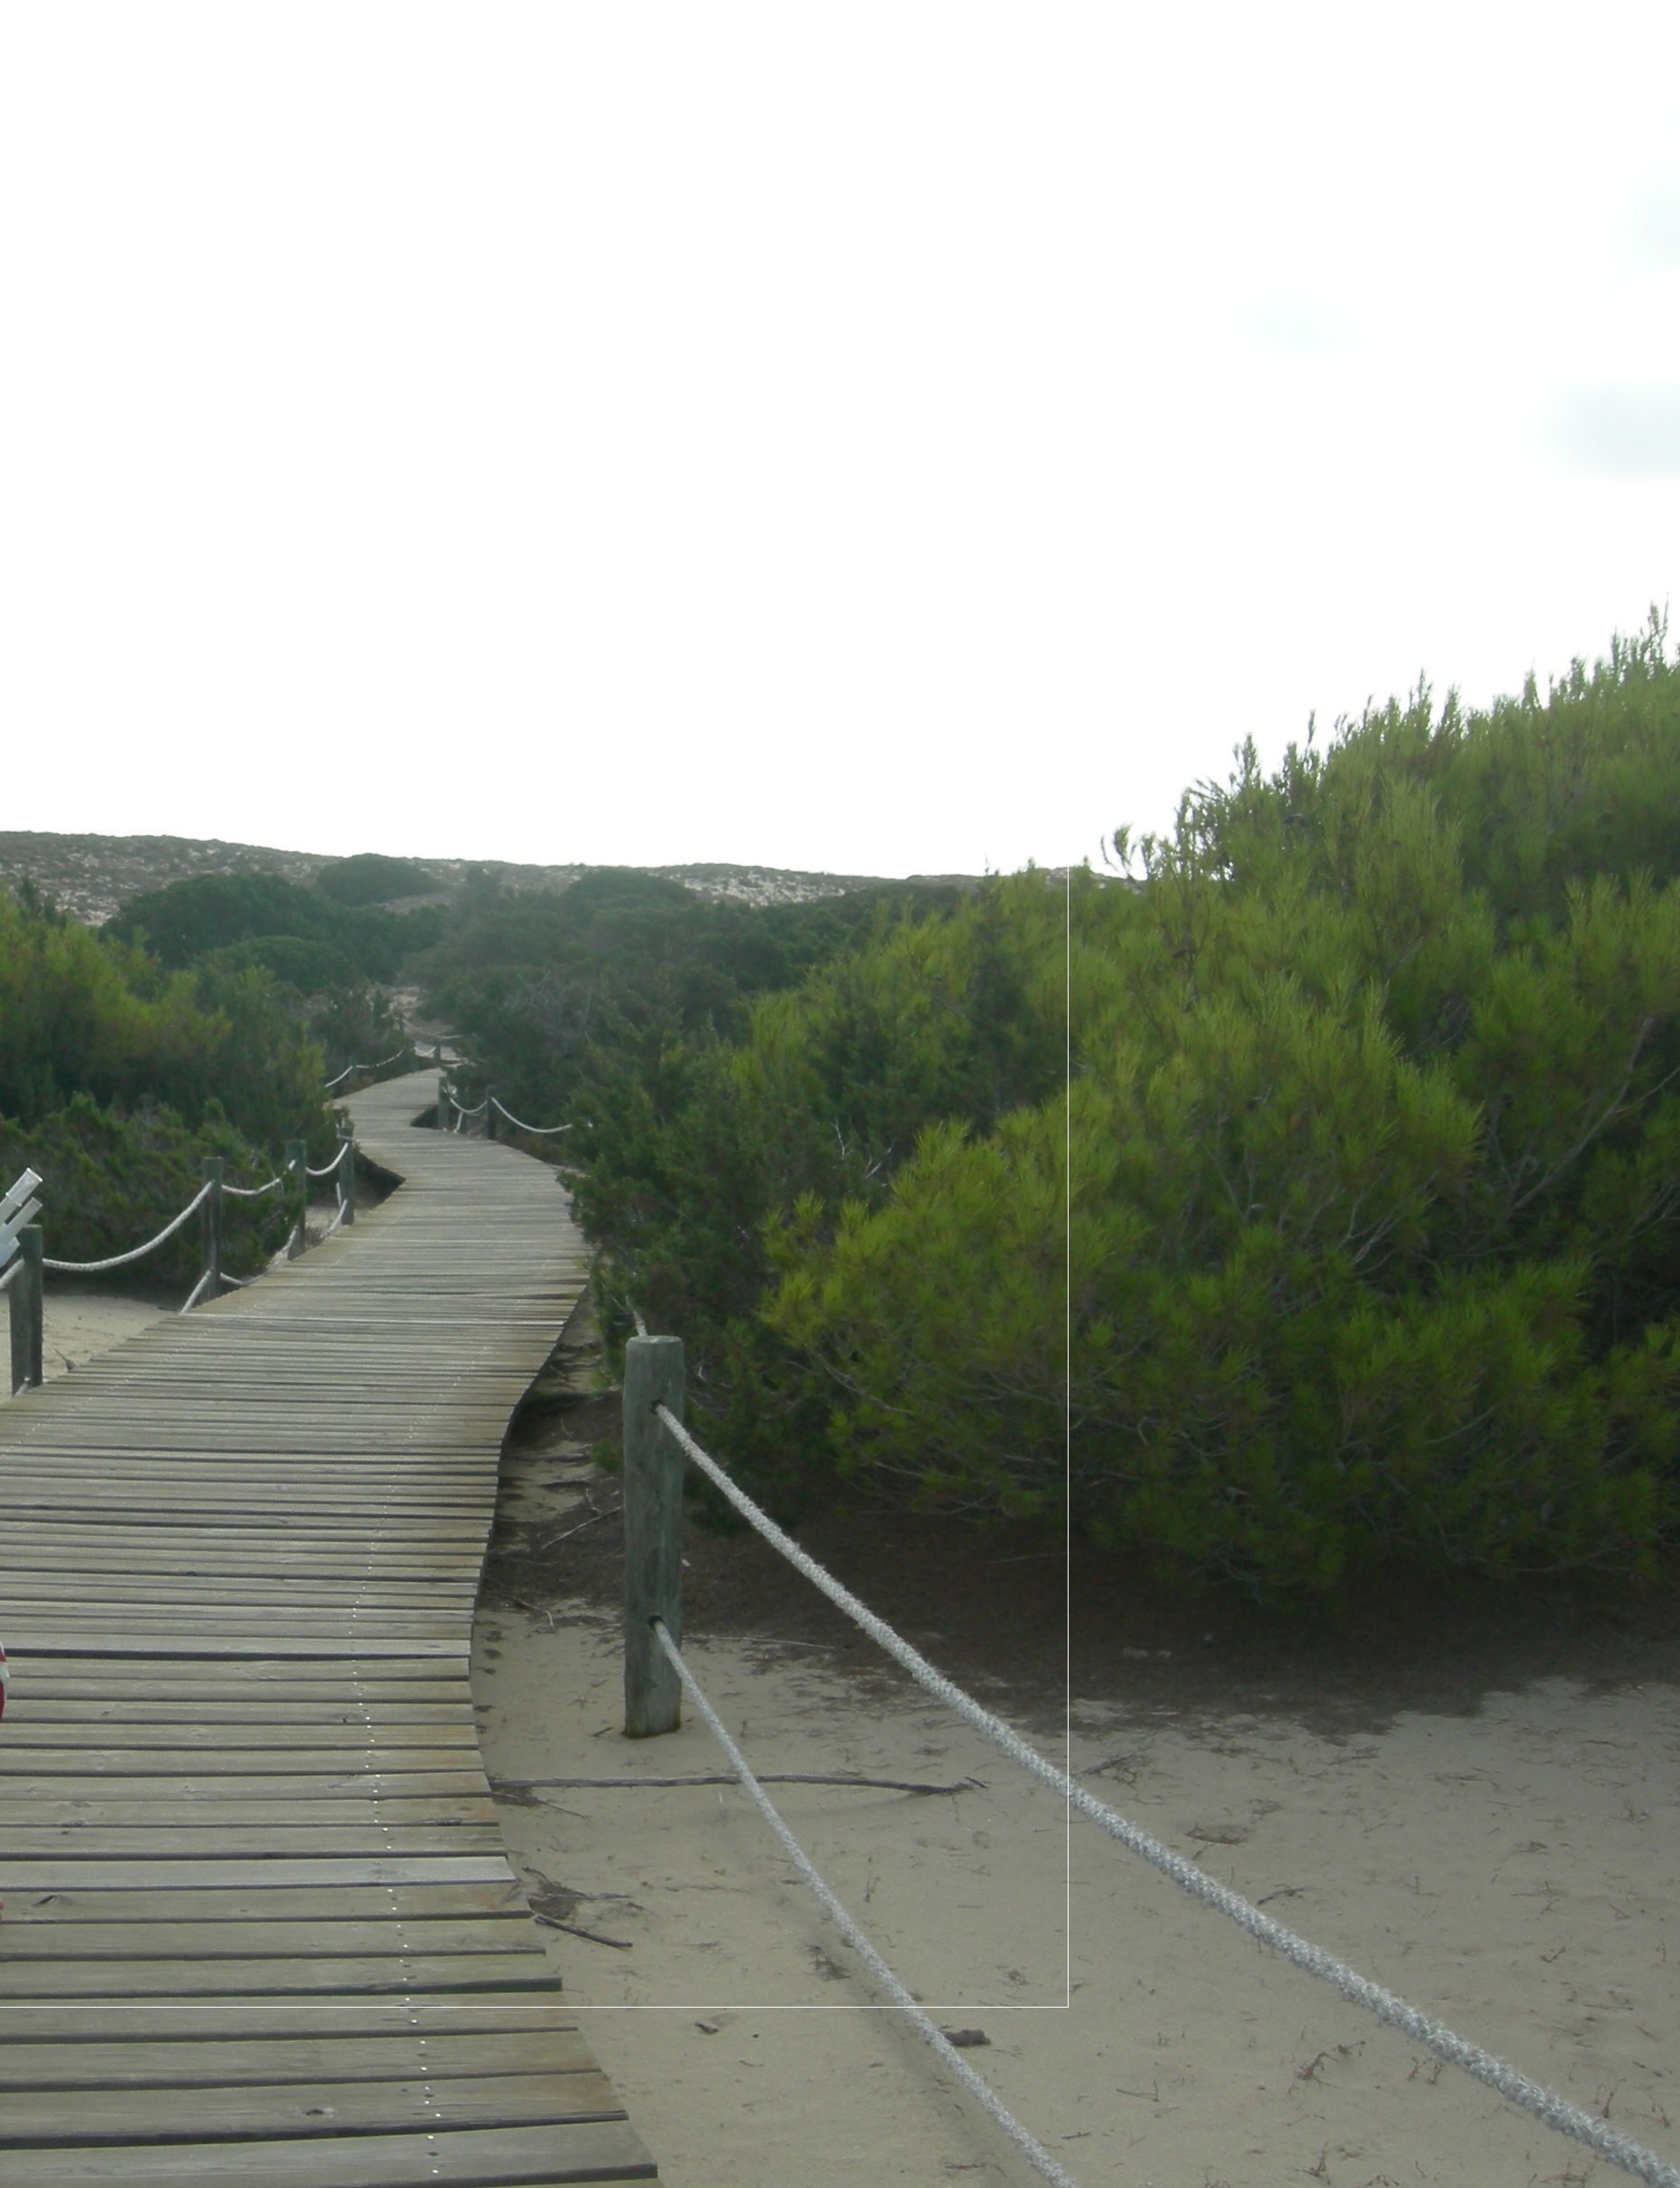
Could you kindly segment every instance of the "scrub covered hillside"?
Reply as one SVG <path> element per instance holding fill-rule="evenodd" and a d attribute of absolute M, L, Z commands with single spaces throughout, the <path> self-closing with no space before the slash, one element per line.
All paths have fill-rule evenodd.
<path fill-rule="evenodd" d="M 918 921 L 888 920 L 794 987 L 760 998 L 738 1041 L 684 1035 L 601 1062 L 574 1130 L 580 1210 L 607 1253 L 602 1289 L 690 1343 L 693 1418 L 787 1516 L 836 1498 L 1041 1517 L 1142 1551 L 1166 1571 L 1226 1577 L 1271 1595 L 1327 1593 L 1378 1562 L 1648 1573 L 1675 1530 L 1680 1310 L 1680 675 L 1657 621 L 1601 663 L 1477 713 L 1420 693 L 1291 750 L 1271 774 L 1243 746 L 1230 781 L 1190 791 L 1169 835 L 1115 844 L 1129 878 L 1010 876 Z"/>

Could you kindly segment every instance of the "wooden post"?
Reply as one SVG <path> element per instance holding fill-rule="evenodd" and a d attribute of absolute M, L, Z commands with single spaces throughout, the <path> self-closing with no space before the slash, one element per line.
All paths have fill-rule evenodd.
<path fill-rule="evenodd" d="M 287 1251 L 289 1258 L 296 1258 L 305 1251 L 308 1181 L 307 1166 L 308 1143 L 302 1139 L 289 1139 L 285 1144 L 286 1158 L 293 1177 L 294 1227 L 288 1241 Z"/>
<path fill-rule="evenodd" d="M 497 1136 L 496 1090 L 493 1086 L 487 1086 L 485 1093 L 485 1137 L 493 1142 Z"/>
<path fill-rule="evenodd" d="M 43 1341 L 42 1230 L 41 1226 L 26 1225 L 16 1232 L 20 1271 L 9 1290 L 12 1393 L 41 1385 Z"/>
<path fill-rule="evenodd" d="M 650 1621 L 657 1616 L 679 1647 L 682 1640 L 681 1524 L 684 1460 L 679 1447 L 653 1411 L 661 1402 L 680 1420 L 684 1411 L 684 1352 L 681 1340 L 672 1337 L 633 1338 L 627 1344 L 623 1396 L 623 1505 L 625 1526 L 625 1735 L 631 1738 L 653 1736 L 679 1729 L 682 1692 L 680 1681 L 652 1633 Z"/>
<path fill-rule="evenodd" d="M 223 1200 L 224 1157 L 203 1157 L 202 1176 L 212 1189 L 202 1208 L 201 1218 L 204 1273 L 208 1276 L 207 1297 L 218 1297 L 222 1291 Z"/>
<path fill-rule="evenodd" d="M 438 1081 L 436 1103 L 436 1129 L 440 1134 L 447 1131 L 449 1126 L 448 1109 L 448 1084 L 446 1075 L 440 1071 Z"/>
<path fill-rule="evenodd" d="M 340 1129 L 339 1136 L 343 1150 L 340 1164 L 340 1194 L 344 1225 L 353 1225 L 355 1218 L 354 1191 L 355 1171 L 355 1145 L 353 1131 Z"/>

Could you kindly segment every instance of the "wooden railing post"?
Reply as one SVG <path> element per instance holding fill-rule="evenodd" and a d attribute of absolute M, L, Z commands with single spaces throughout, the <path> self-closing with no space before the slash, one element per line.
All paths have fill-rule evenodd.
<path fill-rule="evenodd" d="M 308 1142 L 302 1139 L 289 1139 L 285 1145 L 286 1159 L 293 1181 L 294 1224 L 287 1244 L 288 1258 L 296 1258 L 305 1251 L 308 1181 L 307 1163 Z"/>
<path fill-rule="evenodd" d="M 487 1086 L 485 1093 L 485 1137 L 493 1142 L 497 1136 L 496 1089 L 492 1086 Z"/>
<path fill-rule="evenodd" d="M 224 1157 L 203 1157 L 202 1176 L 212 1188 L 200 1211 L 204 1275 L 208 1278 L 207 1295 L 213 1299 L 222 1292 L 223 1202 Z"/>
<path fill-rule="evenodd" d="M 636 1739 L 678 1730 L 682 1693 L 680 1680 L 652 1634 L 651 1620 L 659 1618 L 679 1647 L 682 1640 L 681 1534 L 683 1459 L 679 1447 L 653 1411 L 661 1402 L 680 1420 L 684 1412 L 684 1351 L 681 1340 L 672 1337 L 633 1338 L 627 1345 L 623 1392 L 623 1505 L 625 1527 L 624 1641 L 625 1735 Z"/>
<path fill-rule="evenodd" d="M 26 1225 L 16 1233 L 20 1272 L 9 1290 L 12 1393 L 41 1385 L 43 1378 L 42 1363 L 43 1343 L 42 1228 L 39 1225 Z"/>
<path fill-rule="evenodd" d="M 338 1135 L 343 1148 L 340 1163 L 340 1193 L 343 1223 L 347 1226 L 353 1224 L 355 1219 L 354 1191 L 355 1171 L 355 1144 L 353 1131 L 341 1129 Z"/>

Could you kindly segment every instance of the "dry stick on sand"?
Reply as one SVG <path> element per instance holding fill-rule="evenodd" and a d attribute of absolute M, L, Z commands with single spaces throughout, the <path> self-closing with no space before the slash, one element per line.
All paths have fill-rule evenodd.
<path fill-rule="evenodd" d="M 633 1941 L 616 1939 L 589 1929 L 539 1912 L 532 1908 L 532 1917 L 538 1923 L 582 1938 L 618 1949 L 633 1949 Z"/>
<path fill-rule="evenodd" d="M 491 1790 L 526 1791 L 542 1788 L 660 1788 L 730 1785 L 739 1782 L 733 1773 L 701 1773 L 675 1776 L 642 1777 L 565 1777 L 531 1779 L 490 1778 Z M 892 1790 L 915 1795 L 955 1795 L 966 1790 L 985 1789 L 985 1782 L 971 1777 L 947 1785 L 851 1774 L 765 1772 L 757 1773 L 760 1782 L 835 1786 Z"/>

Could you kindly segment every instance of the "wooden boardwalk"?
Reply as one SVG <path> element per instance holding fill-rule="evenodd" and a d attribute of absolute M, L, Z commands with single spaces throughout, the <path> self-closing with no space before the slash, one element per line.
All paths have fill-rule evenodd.
<path fill-rule="evenodd" d="M 7 2188 L 443 2188 L 655 2179 L 654 2166 L 565 2013 L 500 1836 L 478 1752 L 467 1672 L 471 1622 L 506 1423 L 582 1288 L 585 1259 L 551 1172 L 507 1148 L 409 1127 L 436 1083 L 430 1074 L 377 1086 L 351 1103 L 365 1151 L 408 1180 L 381 1207 L 252 1289 L 166 1322 L 0 1411 L 0 1627 L 14 1675 L 0 1747 L 0 2182 Z"/>

